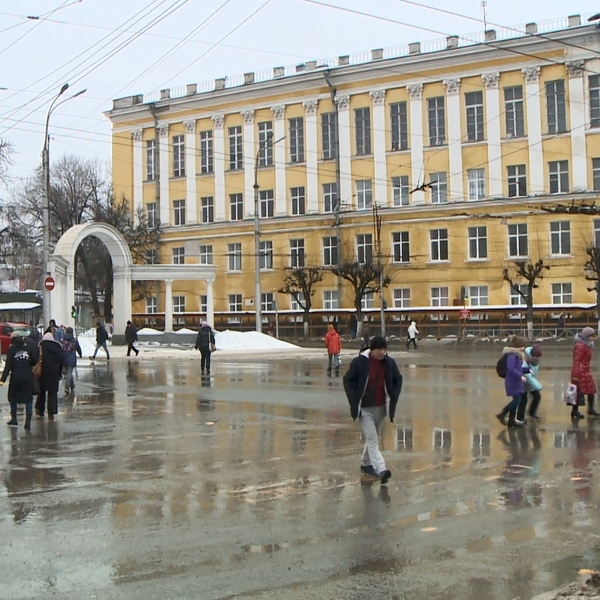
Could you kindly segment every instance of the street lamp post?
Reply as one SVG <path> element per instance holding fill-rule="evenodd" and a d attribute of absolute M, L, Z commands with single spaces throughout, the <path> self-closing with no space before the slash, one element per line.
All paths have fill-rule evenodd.
<path fill-rule="evenodd" d="M 50 292 L 45 287 L 44 282 L 49 270 L 49 218 L 50 196 L 50 177 L 49 154 L 49 132 L 48 134 L 50 116 L 55 109 L 62 104 L 84 93 L 86 89 L 81 90 L 75 94 L 58 102 L 61 95 L 69 88 L 69 84 L 65 83 L 53 100 L 48 110 L 45 122 L 44 139 L 44 144 L 42 152 L 43 199 L 42 210 L 43 243 L 42 274 L 43 322 L 45 328 L 48 324 L 51 317 Z"/>

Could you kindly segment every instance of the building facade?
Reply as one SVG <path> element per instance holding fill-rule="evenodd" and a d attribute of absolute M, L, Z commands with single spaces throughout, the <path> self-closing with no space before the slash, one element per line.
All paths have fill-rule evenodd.
<path fill-rule="evenodd" d="M 392 283 L 383 291 L 388 312 L 438 308 L 462 303 L 466 296 L 471 307 L 514 307 L 524 303 L 504 279 L 502 270 L 518 259 L 542 260 L 551 267 L 535 292 L 535 304 L 559 309 L 596 303 L 585 277 L 586 248 L 600 237 L 600 217 L 546 212 L 556 205 L 594 201 L 600 188 L 600 32 L 574 16 L 559 29 L 533 24 L 503 40 L 492 30 L 476 43 L 449 36 L 440 50 L 414 44 L 401 48 L 374 51 L 355 60 L 347 56 L 322 63 L 312 62 L 266 73 L 246 73 L 244 77 L 160 92 L 160 97 L 132 96 L 115 100 L 107 115 L 113 123 L 113 172 L 115 192 L 131 200 L 132 211 L 144 210 L 150 223 L 160 223 L 163 243 L 147 260 L 174 264 L 197 263 L 217 266 L 214 288 L 215 312 L 235 321 L 236 315 L 255 313 L 255 206 L 258 210 L 260 277 L 263 310 L 299 310 L 293 298 L 278 294 L 286 267 L 322 266 L 326 273 L 313 298 L 314 308 L 331 312 L 353 308 L 353 290 L 326 270 L 345 256 L 368 262 L 382 258 L 392 273 Z M 175 314 L 205 313 L 205 283 L 174 282 L 169 287 Z M 133 308 L 135 313 L 160 313 L 165 307 L 165 287 Z M 366 309 L 379 307 L 380 298 L 367 297 L 362 301 Z M 379 233 L 374 224 L 374 205 L 382 221 Z"/>

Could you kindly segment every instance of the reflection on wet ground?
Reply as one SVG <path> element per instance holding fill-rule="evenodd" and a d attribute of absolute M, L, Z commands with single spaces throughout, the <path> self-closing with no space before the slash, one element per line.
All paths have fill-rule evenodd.
<path fill-rule="evenodd" d="M 542 421 L 519 430 L 502 429 L 493 416 L 506 400 L 494 367 L 498 349 L 444 348 L 395 355 L 406 380 L 395 423 L 387 425 L 383 448 L 394 477 L 386 488 L 358 473 L 361 444 L 357 426 L 350 420 L 340 378 L 327 378 L 325 360 L 232 360 L 216 354 L 211 377 L 200 377 L 197 361 L 138 360 L 80 365 L 75 399 L 61 399 L 58 421 L 35 420 L 32 431 L 0 429 L 0 449 L 3 455 L 0 530 L 5 550 L 0 568 L 0 598 L 219 598 L 256 597 L 288 600 L 310 598 L 527 598 L 576 578 L 579 568 L 597 568 L 600 555 L 597 478 L 599 461 L 600 419 L 571 424 L 561 398 L 568 376 L 570 347 L 544 350 Z M 8 419 L 8 404 L 3 400 L 2 417 Z"/>

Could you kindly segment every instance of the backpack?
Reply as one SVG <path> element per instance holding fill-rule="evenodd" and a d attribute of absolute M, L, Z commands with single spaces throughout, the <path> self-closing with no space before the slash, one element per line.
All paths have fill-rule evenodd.
<path fill-rule="evenodd" d="M 508 354 L 503 354 L 501 358 L 497 361 L 496 367 L 496 371 L 499 377 L 504 378 L 506 377 L 507 371 L 507 362 Z"/>
<path fill-rule="evenodd" d="M 74 338 L 68 339 L 64 339 L 64 337 L 61 343 L 63 353 L 69 354 L 70 353 L 75 352 L 76 348 L 76 342 Z"/>

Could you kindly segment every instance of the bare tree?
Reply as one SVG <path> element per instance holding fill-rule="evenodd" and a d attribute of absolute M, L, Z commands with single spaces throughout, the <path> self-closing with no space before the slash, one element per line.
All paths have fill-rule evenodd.
<path fill-rule="evenodd" d="M 309 334 L 309 314 L 312 307 L 312 298 L 315 292 L 315 287 L 323 278 L 323 273 L 321 268 L 317 267 L 305 266 L 306 267 L 287 268 L 283 279 L 284 285 L 277 292 L 289 295 L 299 304 L 303 311 L 304 338 L 308 338 Z"/>
<path fill-rule="evenodd" d="M 544 271 L 550 269 L 549 265 L 545 265 L 543 259 L 539 259 L 536 263 L 529 259 L 527 260 L 518 260 L 512 261 L 512 267 L 503 269 L 503 279 L 509 283 L 512 290 L 524 299 L 527 309 L 527 334 L 529 339 L 533 339 L 533 290 L 539 287 L 537 282 L 543 279 Z M 524 293 L 521 289 L 522 284 L 527 287 Z"/>

